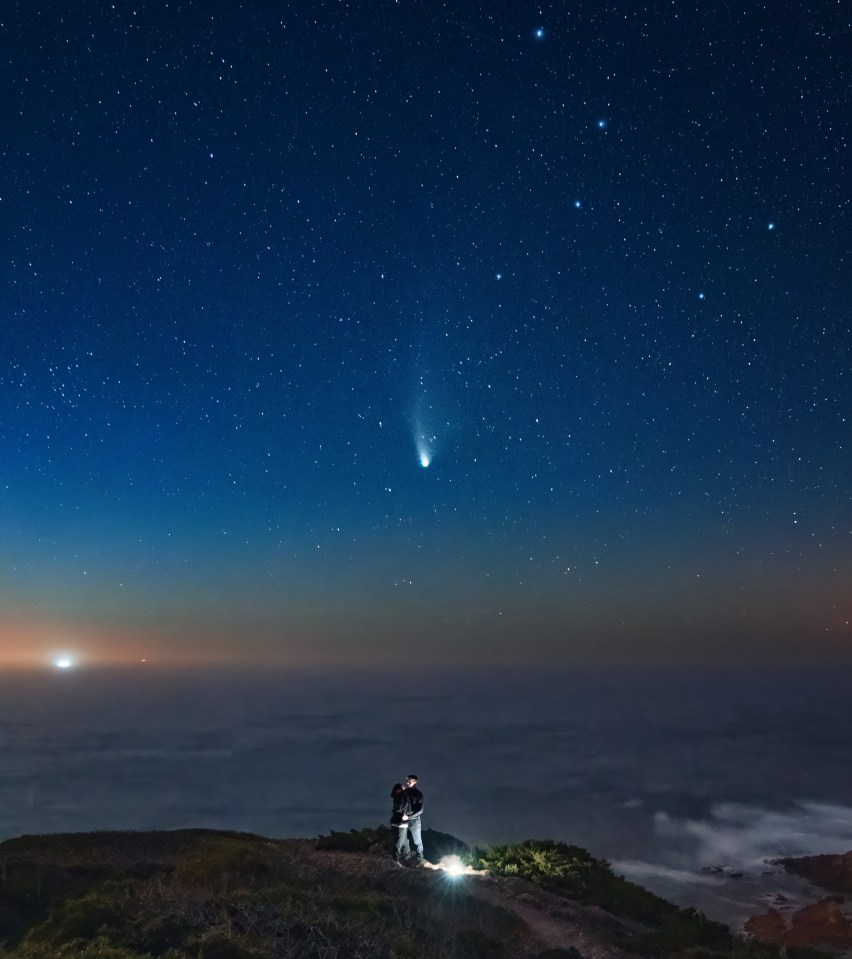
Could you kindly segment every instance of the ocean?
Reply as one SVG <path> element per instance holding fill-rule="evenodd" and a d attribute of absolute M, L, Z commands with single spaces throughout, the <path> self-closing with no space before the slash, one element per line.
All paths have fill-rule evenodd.
<path fill-rule="evenodd" d="M 787 909 L 816 893 L 770 864 L 778 856 L 852 850 L 852 668 L 747 669 L 599 667 L 498 670 L 286 670 L 212 669 L 165 671 L 141 665 L 134 670 L 78 670 L 0 675 L 0 838 L 42 832 L 203 827 L 244 830 L 277 837 L 307 836 L 387 822 L 391 785 L 414 771 L 426 798 L 425 824 L 474 844 L 546 837 L 584 846 L 622 873 L 666 896 L 733 924 L 785 896 Z"/>

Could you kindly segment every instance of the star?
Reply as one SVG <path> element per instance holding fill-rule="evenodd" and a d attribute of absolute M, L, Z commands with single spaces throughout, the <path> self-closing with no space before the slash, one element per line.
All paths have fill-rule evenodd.
<path fill-rule="evenodd" d="M 608 120 L 605 118 L 599 118 L 596 123 L 597 127 L 602 130 L 606 129 L 608 125 Z"/>
<path fill-rule="evenodd" d="M 544 40 L 546 36 L 546 33 L 543 27 L 539 27 L 535 29 L 533 34 L 534 38 L 539 41 Z"/>

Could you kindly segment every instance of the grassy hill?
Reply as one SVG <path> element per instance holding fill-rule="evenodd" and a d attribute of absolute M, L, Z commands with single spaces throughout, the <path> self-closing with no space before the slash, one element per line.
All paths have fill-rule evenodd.
<path fill-rule="evenodd" d="M 777 949 L 734 937 L 725 927 L 677 907 L 614 875 L 606 864 L 578 848 L 543 840 L 473 851 L 452 837 L 431 831 L 425 832 L 426 856 L 433 859 L 457 851 L 479 872 L 452 879 L 444 870 L 400 868 L 388 857 L 389 830 L 382 828 L 339 833 L 313 840 L 273 840 L 249 834 L 200 830 L 23 836 L 0 844 L 0 957 L 7 959 L 440 959 L 629 959 L 640 956 L 679 959 L 777 959 Z M 806 959 L 820 954 L 803 950 L 787 953 L 789 959 Z"/>

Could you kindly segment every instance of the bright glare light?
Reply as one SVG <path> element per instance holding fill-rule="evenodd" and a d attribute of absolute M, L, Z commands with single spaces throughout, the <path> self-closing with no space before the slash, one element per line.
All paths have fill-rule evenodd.
<path fill-rule="evenodd" d="M 73 665 L 73 661 L 71 657 L 64 655 L 57 657 L 54 663 L 55 666 L 60 669 L 70 669 Z"/>
<path fill-rule="evenodd" d="M 454 878 L 462 875 L 466 871 L 464 865 L 458 856 L 452 855 L 443 858 L 442 862 L 443 868 L 447 875 Z"/>
<path fill-rule="evenodd" d="M 427 452 L 421 452 L 419 456 L 420 465 L 424 468 L 427 468 L 430 464 L 431 458 Z"/>

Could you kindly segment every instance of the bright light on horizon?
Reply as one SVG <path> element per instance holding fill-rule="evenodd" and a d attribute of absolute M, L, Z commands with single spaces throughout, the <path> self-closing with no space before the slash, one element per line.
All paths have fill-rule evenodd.
<path fill-rule="evenodd" d="M 54 661 L 55 668 L 66 670 L 70 668 L 74 665 L 74 660 L 69 655 L 59 655 Z"/>

